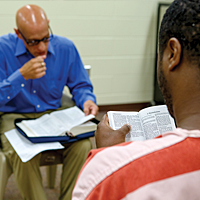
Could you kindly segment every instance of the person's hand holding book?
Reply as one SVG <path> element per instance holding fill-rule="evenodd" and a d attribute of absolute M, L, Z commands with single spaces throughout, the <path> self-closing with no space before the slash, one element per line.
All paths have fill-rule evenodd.
<path fill-rule="evenodd" d="M 100 123 L 98 124 L 97 129 L 95 133 L 95 136 L 97 148 L 112 146 L 117 144 L 125 142 L 125 138 L 126 134 L 128 134 L 131 129 L 131 126 L 128 124 L 123 125 L 120 129 L 116 130 L 114 130 L 110 127 L 109 122 L 108 116 L 106 115 L 104 115 Z"/>

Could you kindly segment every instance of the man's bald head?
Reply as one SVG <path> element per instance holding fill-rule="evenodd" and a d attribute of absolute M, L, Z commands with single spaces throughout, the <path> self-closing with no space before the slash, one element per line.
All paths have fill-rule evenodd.
<path fill-rule="evenodd" d="M 30 28 L 39 27 L 45 24 L 49 25 L 48 24 L 48 20 L 45 13 L 43 9 L 36 5 L 25 5 L 17 11 L 16 16 L 16 23 L 17 27 L 21 30 L 26 30 Z"/>
<path fill-rule="evenodd" d="M 32 55 L 36 57 L 40 55 L 47 55 L 49 40 L 45 38 L 49 38 L 50 35 L 49 30 L 49 22 L 43 9 L 36 5 L 25 5 L 18 10 L 16 14 L 16 19 L 17 29 L 14 29 L 16 34 L 17 34 L 18 38 L 22 40 L 26 48 Z M 30 43 L 33 44 L 33 42 L 39 40 L 40 42 L 34 45 L 30 45 Z"/>

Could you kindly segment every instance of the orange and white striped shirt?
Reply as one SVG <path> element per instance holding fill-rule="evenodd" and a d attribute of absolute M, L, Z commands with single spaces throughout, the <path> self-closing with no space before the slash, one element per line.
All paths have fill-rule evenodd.
<path fill-rule="evenodd" d="M 162 134 L 162 135 L 152 140 L 129 142 L 107 148 L 97 149 L 90 151 L 87 160 L 80 173 L 77 182 L 73 191 L 72 200 L 80 200 L 84 199 L 91 200 L 116 200 L 120 199 L 129 200 L 161 200 L 193 200 L 200 199 L 200 131 L 196 130 L 190 131 L 178 128 L 175 131 Z"/>

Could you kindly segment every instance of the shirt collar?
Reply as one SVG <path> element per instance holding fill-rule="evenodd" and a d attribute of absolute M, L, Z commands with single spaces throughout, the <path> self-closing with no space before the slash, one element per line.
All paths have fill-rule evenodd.
<path fill-rule="evenodd" d="M 16 57 L 24 54 L 28 51 L 27 50 L 22 40 L 18 38 L 17 39 L 17 43 L 16 47 L 15 54 Z M 50 40 L 48 47 L 48 52 L 55 56 L 55 52 L 53 48 L 53 44 L 52 46 L 51 42 Z"/>
<path fill-rule="evenodd" d="M 49 43 L 48 48 L 48 52 L 52 54 L 54 57 L 55 55 L 55 53 L 52 43 L 53 38 Z"/>
<path fill-rule="evenodd" d="M 23 41 L 21 39 L 17 38 L 16 50 L 15 51 L 15 56 L 19 56 L 26 53 L 27 51 L 24 44 L 23 45 Z"/>

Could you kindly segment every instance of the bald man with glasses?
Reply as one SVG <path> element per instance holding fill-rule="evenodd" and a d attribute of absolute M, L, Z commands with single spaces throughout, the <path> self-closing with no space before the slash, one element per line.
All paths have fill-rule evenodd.
<path fill-rule="evenodd" d="M 16 12 L 16 26 L 15 33 L 5 35 L 0 37 L 0 129 L 2 149 L 7 158 L 10 169 L 13 171 L 17 185 L 22 195 L 23 199 L 34 200 L 45 200 L 46 196 L 43 189 L 41 176 L 39 168 L 40 159 L 41 155 L 39 154 L 29 161 L 25 163 L 22 162 L 8 141 L 4 134 L 7 131 L 14 128 L 14 120 L 17 118 L 37 118 L 46 113 L 49 113 L 55 110 L 66 108 L 61 106 L 61 102 L 62 92 L 65 85 L 68 87 L 73 97 L 75 104 L 85 112 L 85 115 L 91 114 L 96 115 L 98 112 L 98 107 L 96 104 L 96 98 L 93 92 L 93 87 L 76 48 L 72 41 L 66 38 L 54 35 L 49 25 L 49 21 L 43 9 L 35 5 L 25 5 Z M 77 177 L 91 147 L 90 139 L 86 139 L 67 145 L 63 152 L 63 170 L 61 180 L 60 199 L 71 199 L 71 194 Z"/>

